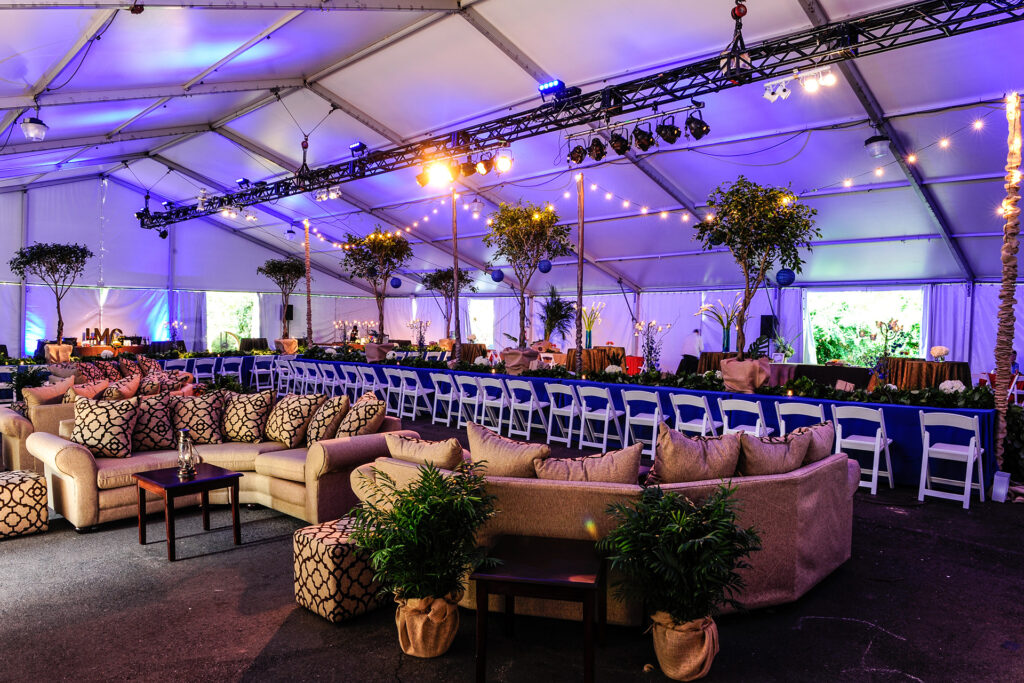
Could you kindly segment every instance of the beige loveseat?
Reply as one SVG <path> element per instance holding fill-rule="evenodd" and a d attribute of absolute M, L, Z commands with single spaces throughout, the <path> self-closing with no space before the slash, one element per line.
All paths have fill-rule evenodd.
<path fill-rule="evenodd" d="M 839 453 L 785 474 L 758 476 L 735 476 L 730 480 L 736 491 L 739 525 L 757 527 L 763 547 L 749 558 L 751 567 L 741 571 L 747 586 L 736 598 L 747 609 L 786 603 L 797 599 L 851 557 L 852 501 L 860 476 L 858 464 Z M 545 480 L 532 478 L 487 477 L 487 491 L 496 496 L 497 513 L 482 530 L 477 540 L 484 545 L 491 545 L 497 536 L 505 534 L 596 540 L 604 537 L 615 523 L 607 514 L 608 504 L 636 500 L 642 490 L 639 485 Z M 375 468 L 391 476 L 400 486 L 418 477 L 416 465 L 389 457 L 358 467 L 352 474 L 352 489 L 364 500 L 367 494 L 365 477 L 373 478 Z M 579 604 L 524 598 L 515 600 L 515 613 L 581 620 L 581 608 Z M 642 621 L 641 606 L 616 600 L 609 585 L 608 620 L 613 623 L 635 625 Z M 708 498 L 718 485 L 717 480 L 663 485 L 663 490 L 680 492 L 696 502 Z M 475 588 L 471 581 L 461 606 L 475 608 Z M 491 596 L 491 611 L 502 609 L 501 597 Z"/>
<path fill-rule="evenodd" d="M 2 440 L 3 463 L 0 469 L 33 471 L 44 474 L 43 463 L 32 456 L 26 449 L 26 441 L 29 435 L 37 431 L 53 434 L 58 434 L 61 421 L 74 418 L 74 403 L 65 404 L 60 403 L 29 406 L 27 418 L 12 409 L 0 407 L 0 436 Z"/>
<path fill-rule="evenodd" d="M 289 449 L 277 442 L 208 444 L 196 446 L 203 461 L 242 473 L 239 502 L 260 504 L 314 524 L 343 516 L 359 501 L 350 488 L 350 474 L 356 467 L 388 454 L 383 432 L 401 430 L 401 421 L 388 416 L 377 434 L 320 441 L 307 448 Z M 177 451 L 166 450 L 135 453 L 129 458 L 97 458 L 86 448 L 67 439 L 73 427 L 73 417 L 60 425 L 60 435 L 37 431 L 26 438 L 27 451 L 44 464 L 51 506 L 79 529 L 114 520 L 133 517 L 138 513 L 137 490 L 132 473 L 177 466 Z M 146 503 L 148 512 L 162 511 L 163 500 L 153 498 Z M 211 493 L 210 498 L 213 503 L 228 502 L 225 490 Z M 180 506 L 198 502 L 198 495 L 194 500 L 180 498 Z"/>

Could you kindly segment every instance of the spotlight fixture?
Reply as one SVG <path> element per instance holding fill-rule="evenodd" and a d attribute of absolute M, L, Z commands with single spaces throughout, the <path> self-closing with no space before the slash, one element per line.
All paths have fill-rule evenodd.
<path fill-rule="evenodd" d="M 500 154 L 494 159 L 495 168 L 498 173 L 506 173 L 511 169 L 513 162 L 512 157 L 507 154 Z"/>
<path fill-rule="evenodd" d="M 826 68 L 818 77 L 819 85 L 826 87 L 832 87 L 836 85 L 837 81 L 836 74 L 832 73 L 830 68 Z"/>
<path fill-rule="evenodd" d="M 679 127 L 675 125 L 674 118 L 670 116 L 662 121 L 655 129 L 656 133 L 662 140 L 668 144 L 673 144 L 678 140 L 682 133 Z"/>
<path fill-rule="evenodd" d="M 328 198 L 332 200 L 337 199 L 341 197 L 341 190 L 340 186 L 333 186 L 328 189 Z"/>
<path fill-rule="evenodd" d="M 710 131 L 710 127 L 703 119 L 699 111 L 688 116 L 685 122 L 685 126 L 688 131 L 690 136 L 695 140 L 699 140 L 706 136 Z"/>
<path fill-rule="evenodd" d="M 775 87 L 774 89 L 771 84 L 766 84 L 764 88 L 764 92 L 763 97 L 770 102 L 775 102 L 780 96 L 778 91 Z"/>
<path fill-rule="evenodd" d="M 237 218 L 238 214 L 237 209 L 233 206 L 229 205 L 222 208 L 221 212 L 221 216 L 231 219 Z"/>
<path fill-rule="evenodd" d="M 784 100 L 788 99 L 792 92 L 786 84 L 782 84 L 782 85 L 778 91 L 778 94 L 781 99 Z"/>
<path fill-rule="evenodd" d="M 580 95 L 582 91 L 579 87 L 567 87 L 561 80 L 553 79 L 553 80 L 543 83 L 538 86 L 538 90 L 543 100 L 546 101 L 548 96 L 552 96 L 555 100 L 563 100 Z"/>
<path fill-rule="evenodd" d="M 610 135 L 609 140 L 611 148 L 620 156 L 624 155 L 630 151 L 630 143 L 628 139 L 619 132 L 615 132 Z"/>
<path fill-rule="evenodd" d="M 590 143 L 588 147 L 588 156 L 595 161 L 601 161 L 606 156 L 607 152 L 605 144 L 599 138 L 594 138 Z"/>
<path fill-rule="evenodd" d="M 289 228 L 285 233 L 287 239 L 290 241 L 294 240 L 295 236 L 296 236 L 296 232 L 293 228 Z"/>
<path fill-rule="evenodd" d="M 314 195 L 313 199 L 317 202 L 322 202 L 328 200 L 328 191 L 325 187 L 314 191 Z"/>
<path fill-rule="evenodd" d="M 478 218 L 482 214 L 484 207 L 483 202 L 479 198 L 475 198 L 469 205 L 470 210 L 474 218 Z"/>
<path fill-rule="evenodd" d="M 360 141 L 358 141 L 349 145 L 350 152 L 353 157 L 358 157 L 365 153 L 367 149 L 367 145 Z"/>
<path fill-rule="evenodd" d="M 245 209 L 243 212 L 243 217 L 245 221 L 255 223 L 258 219 L 257 215 L 253 211 L 249 209 Z"/>
<path fill-rule="evenodd" d="M 477 172 L 476 164 L 475 164 L 470 160 L 468 160 L 460 165 L 460 172 L 463 177 L 469 177 L 473 175 Z"/>
<path fill-rule="evenodd" d="M 586 159 L 587 151 L 582 145 L 577 145 L 572 148 L 568 154 L 568 161 L 574 164 L 580 164 Z"/>
<path fill-rule="evenodd" d="M 174 208 L 176 205 L 174 201 L 168 200 L 163 202 L 162 201 L 162 205 L 166 211 Z"/>
<path fill-rule="evenodd" d="M 249 179 L 242 177 L 235 181 L 237 185 L 240 189 L 245 189 L 250 187 L 251 183 Z"/>
<path fill-rule="evenodd" d="M 481 175 L 487 175 L 492 169 L 494 165 L 493 157 L 480 158 L 477 162 L 475 168 L 477 173 Z"/>
<path fill-rule="evenodd" d="M 430 177 L 426 170 L 424 170 L 415 176 L 417 183 L 422 187 L 426 187 L 430 182 Z"/>
<path fill-rule="evenodd" d="M 812 94 L 818 91 L 820 87 L 820 84 L 817 78 L 812 76 L 801 79 L 801 84 L 805 91 Z"/>
<path fill-rule="evenodd" d="M 168 235 L 169 234 L 167 229 L 161 229 L 158 233 L 159 237 L 162 239 L 167 239 Z"/>
<path fill-rule="evenodd" d="M 429 163 L 425 170 L 429 185 L 437 187 L 449 185 L 454 181 L 453 168 L 446 163 L 437 161 Z"/>
<path fill-rule="evenodd" d="M 870 137 L 864 142 L 864 146 L 869 156 L 876 159 L 884 157 L 888 153 L 890 140 L 886 135 L 875 135 Z"/>
<path fill-rule="evenodd" d="M 657 143 L 656 142 L 655 138 L 649 127 L 643 130 L 638 124 L 634 129 L 633 134 L 633 140 L 638 149 L 645 152 Z"/>
<path fill-rule="evenodd" d="M 25 139 L 30 141 L 37 142 L 43 141 L 48 130 L 48 126 L 39 118 L 39 111 L 37 107 L 35 117 L 29 117 L 22 120 L 20 124 Z"/>

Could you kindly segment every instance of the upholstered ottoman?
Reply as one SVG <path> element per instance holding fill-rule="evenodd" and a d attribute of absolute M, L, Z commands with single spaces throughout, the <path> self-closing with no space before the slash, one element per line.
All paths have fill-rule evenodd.
<path fill-rule="evenodd" d="M 346 517 L 296 530 L 293 538 L 295 594 L 297 603 L 334 623 L 349 619 L 375 608 L 380 602 L 378 595 L 381 586 L 373 579 L 373 572 L 365 555 L 349 540 L 350 518 Z"/>
<path fill-rule="evenodd" d="M 15 470 L 0 472 L 0 540 L 48 530 L 47 487 L 45 477 L 35 472 Z"/>

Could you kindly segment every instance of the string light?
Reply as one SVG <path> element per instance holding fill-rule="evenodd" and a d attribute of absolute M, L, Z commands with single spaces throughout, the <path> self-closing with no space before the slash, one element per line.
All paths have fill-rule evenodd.
<path fill-rule="evenodd" d="M 606 192 L 605 197 L 606 200 L 610 200 L 613 198 L 613 194 L 610 192 Z"/>
<path fill-rule="evenodd" d="M 938 145 L 939 143 L 940 148 L 947 149 L 950 145 L 950 140 L 947 138 L 942 138 L 943 139 L 940 139 Z"/>
<path fill-rule="evenodd" d="M 984 126 L 984 122 L 980 119 L 976 119 L 973 123 L 972 125 L 974 130 L 981 130 Z"/>
<path fill-rule="evenodd" d="M 663 219 L 667 219 L 668 215 L 668 212 L 666 211 L 661 211 L 660 213 L 660 217 Z"/>
<path fill-rule="evenodd" d="M 850 178 L 848 178 L 843 181 L 843 186 L 847 188 L 852 186 L 854 181 Z"/>
<path fill-rule="evenodd" d="M 907 163 L 912 164 L 916 163 L 917 162 L 917 158 L 916 154 L 910 153 L 906 158 Z"/>
<path fill-rule="evenodd" d="M 884 175 L 884 168 L 882 167 L 877 167 L 874 172 L 875 176 L 880 177 Z"/>

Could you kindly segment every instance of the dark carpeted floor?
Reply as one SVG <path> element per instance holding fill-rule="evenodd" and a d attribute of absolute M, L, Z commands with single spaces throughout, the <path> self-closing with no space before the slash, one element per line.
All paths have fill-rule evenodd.
<path fill-rule="evenodd" d="M 214 531 L 202 533 L 198 511 L 184 511 L 178 525 L 178 562 L 168 564 L 160 521 L 154 515 L 147 546 L 139 546 L 134 521 L 104 525 L 95 533 L 78 535 L 61 519 L 48 533 L 0 542 L 0 681 L 207 680 L 470 681 L 473 675 L 474 612 L 463 611 L 461 629 L 450 652 L 440 659 L 420 660 L 403 655 L 398 647 L 392 609 L 386 608 L 335 627 L 296 605 L 293 598 L 291 533 L 304 523 L 263 508 L 242 509 L 243 547 L 232 546 L 229 513 L 222 509 L 213 515 Z M 1024 681 L 1024 505 L 974 504 L 969 512 L 945 500 L 918 504 L 911 490 L 856 495 L 852 559 L 797 603 L 719 619 L 721 650 L 707 681 Z M 489 681 L 569 681 L 581 679 L 581 627 L 577 623 L 519 617 L 513 638 L 489 629 Z M 655 662 L 650 636 L 635 629 L 610 627 L 607 647 L 598 650 L 599 681 L 665 681 L 659 672 L 643 673 L 644 664 Z M 451 435 L 450 430 L 414 424 L 428 438 Z"/>

